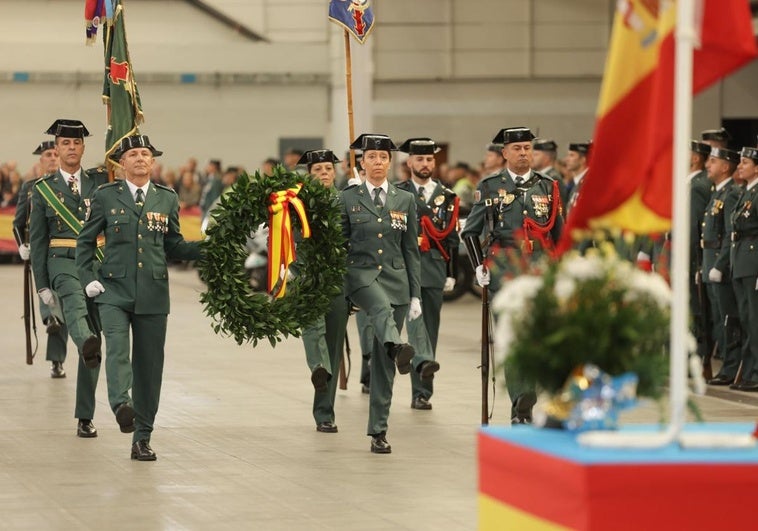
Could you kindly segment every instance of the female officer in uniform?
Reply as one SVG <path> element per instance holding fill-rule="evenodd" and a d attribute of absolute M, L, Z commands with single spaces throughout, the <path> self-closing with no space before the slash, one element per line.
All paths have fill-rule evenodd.
<path fill-rule="evenodd" d="M 414 195 L 398 189 L 387 181 L 391 160 L 391 152 L 398 149 L 387 135 L 363 134 L 349 147 L 363 151 L 362 164 L 366 172 L 366 182 L 342 191 L 341 202 L 343 233 L 347 241 L 348 251 L 345 295 L 364 311 L 374 330 L 374 347 L 372 351 L 368 435 L 372 436 L 371 449 L 372 453 L 391 453 L 391 448 L 386 438 L 395 368 L 402 374 L 409 373 L 414 350 L 410 345 L 401 343 L 400 334 L 405 317 L 415 319 L 421 315 L 420 292 L 420 263 L 417 239 L 417 221 Z"/>

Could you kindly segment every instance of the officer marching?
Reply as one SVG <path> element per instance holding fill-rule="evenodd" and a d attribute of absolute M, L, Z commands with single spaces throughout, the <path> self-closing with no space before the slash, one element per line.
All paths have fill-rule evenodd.
<path fill-rule="evenodd" d="M 398 149 L 408 154 L 407 164 L 411 171 L 411 179 L 397 184 L 397 188 L 410 192 L 415 196 L 419 230 L 420 270 L 422 317 L 406 324 L 409 341 L 416 351 L 415 364 L 417 370 L 411 371 L 412 393 L 411 409 L 430 410 L 433 406 L 429 401 L 433 393 L 433 376 L 439 369 L 439 363 L 435 360 L 440 324 L 440 316 L 443 300 L 443 291 L 450 291 L 454 288 L 457 270 L 459 238 L 458 233 L 458 199 L 455 193 L 432 178 L 435 167 L 435 154 L 441 150 L 432 139 L 424 137 L 407 139 Z"/>
<path fill-rule="evenodd" d="M 77 120 L 59 119 L 54 122 L 45 134 L 55 135 L 55 145 L 60 161 L 60 168 L 53 174 L 39 179 L 33 187 L 30 226 L 31 263 L 38 292 L 44 303 L 54 311 L 59 301 L 67 329 L 80 354 L 77 376 L 75 416 L 78 420 L 77 436 L 86 438 L 97 437 L 97 431 L 92 422 L 95 408 L 95 391 L 98 379 L 101 354 L 101 341 L 96 330 L 96 309 L 89 307 L 80 283 L 75 262 L 76 240 L 90 207 L 91 198 L 97 187 L 109 180 L 103 169 L 85 171 L 80 164 L 85 149 L 84 138 L 90 135 L 83 123 Z"/>

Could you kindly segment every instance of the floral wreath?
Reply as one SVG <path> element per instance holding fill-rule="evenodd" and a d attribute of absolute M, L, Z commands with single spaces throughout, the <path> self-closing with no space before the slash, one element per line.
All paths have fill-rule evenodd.
<path fill-rule="evenodd" d="M 231 335 L 239 345 L 247 341 L 257 345 L 258 340 L 267 338 L 273 347 L 285 336 L 300 337 L 301 329 L 325 314 L 332 300 L 341 290 L 346 268 L 340 214 L 332 192 L 318 181 L 277 166 L 271 176 L 257 172 L 252 176 L 242 174 L 233 187 L 220 198 L 218 206 L 212 211 L 212 222 L 207 230 L 207 238 L 202 244 L 205 259 L 199 264 L 200 276 L 208 288 L 199 298 L 205 307 L 205 313 L 212 318 L 214 332 Z M 281 275 L 277 270 L 269 279 L 280 277 L 275 286 L 268 285 L 274 294 L 253 291 L 243 264 L 248 255 L 246 238 L 262 224 L 269 226 L 269 267 L 271 271 L 272 252 L 294 252 L 293 234 L 302 235 L 297 244 L 297 274 L 290 278 L 286 271 L 289 261 L 282 260 Z M 290 205 L 297 212 L 290 222 Z M 274 235 L 281 231 L 284 236 L 282 242 Z M 276 211 L 286 220 L 275 219 Z"/>

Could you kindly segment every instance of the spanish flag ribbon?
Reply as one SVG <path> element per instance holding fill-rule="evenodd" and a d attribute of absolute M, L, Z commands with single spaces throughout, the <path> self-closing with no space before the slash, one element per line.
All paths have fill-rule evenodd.
<path fill-rule="evenodd" d="M 302 227 L 303 238 L 310 238 L 311 232 L 303 202 L 297 196 L 302 187 L 302 183 L 295 187 L 270 194 L 269 199 L 269 236 L 268 259 L 268 292 L 277 299 L 284 296 L 286 291 L 287 273 L 288 267 L 295 259 L 295 248 L 290 216 L 290 206 L 292 206 L 300 219 Z"/>

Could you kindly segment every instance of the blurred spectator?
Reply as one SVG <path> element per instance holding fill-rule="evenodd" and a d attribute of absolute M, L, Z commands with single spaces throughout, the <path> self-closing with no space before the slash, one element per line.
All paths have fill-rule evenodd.
<path fill-rule="evenodd" d="M 457 162 L 454 166 L 450 168 L 446 176 L 446 180 L 442 183 L 449 188 L 453 189 L 458 181 L 466 176 L 466 174 L 471 168 L 467 163 L 463 162 Z"/>
<path fill-rule="evenodd" d="M 154 162 L 151 172 L 151 181 L 155 183 L 164 183 L 162 175 L 163 173 L 163 168 L 162 164 L 158 162 Z"/>
<path fill-rule="evenodd" d="M 177 173 L 173 170 L 168 170 L 162 174 L 162 183 L 166 186 L 173 189 L 178 192 Z"/>
<path fill-rule="evenodd" d="M 295 170 L 298 162 L 303 155 L 303 151 L 298 149 L 293 149 L 291 148 L 284 153 L 283 160 L 283 164 L 287 170 L 291 171 Z"/>
<path fill-rule="evenodd" d="M 505 160 L 502 154 L 503 145 L 501 144 L 492 143 L 487 145 L 484 160 L 482 166 L 482 175 L 487 176 L 500 172 L 505 166 Z"/>
<path fill-rule="evenodd" d="M 221 195 L 223 188 L 221 176 L 221 161 L 216 159 L 211 159 L 205 168 L 206 182 L 202 189 L 201 197 L 199 203 L 203 214 L 205 214 L 216 199 Z"/>
<path fill-rule="evenodd" d="M 460 215 L 465 217 L 469 213 L 474 203 L 474 195 L 481 176 L 480 171 L 470 167 L 465 170 L 464 176 L 457 181 L 453 189 L 460 199 Z"/>
<path fill-rule="evenodd" d="M 195 176 L 192 172 L 185 170 L 182 176 L 178 192 L 180 208 L 182 209 L 196 206 L 200 203 L 201 188 Z"/>
<path fill-rule="evenodd" d="M 265 175 L 273 175 L 274 167 L 280 164 L 280 160 L 273 158 L 267 158 L 263 163 L 260 169 L 260 172 Z"/>

